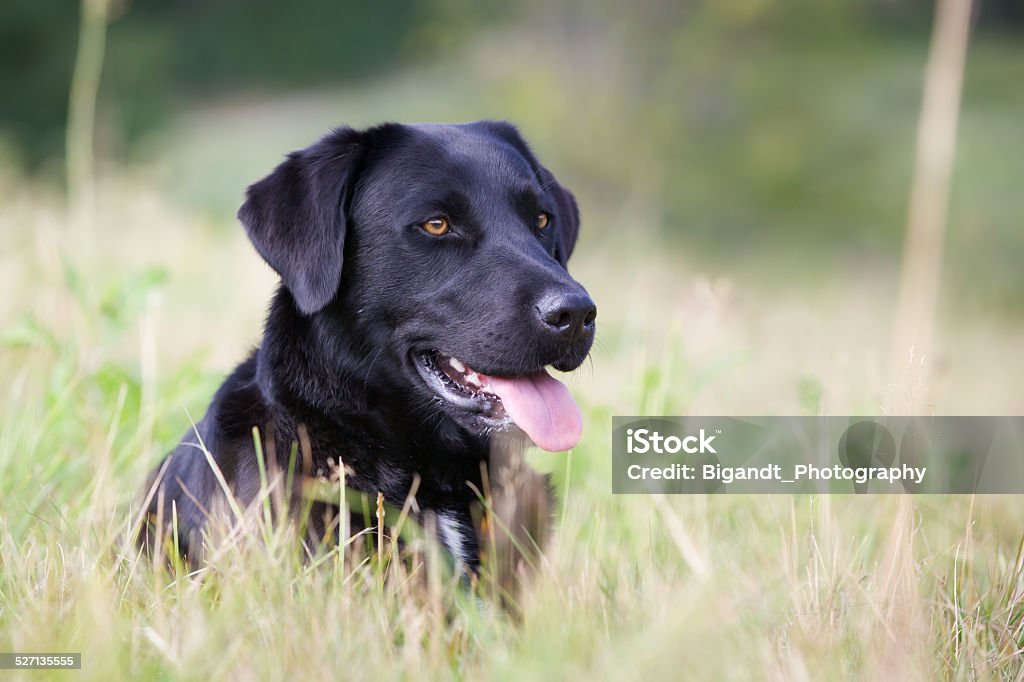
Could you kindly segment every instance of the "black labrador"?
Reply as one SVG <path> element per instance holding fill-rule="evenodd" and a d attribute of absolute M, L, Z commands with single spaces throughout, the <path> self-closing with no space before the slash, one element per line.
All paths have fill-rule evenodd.
<path fill-rule="evenodd" d="M 266 318 L 262 344 L 223 382 L 204 417 L 152 475 L 144 540 L 174 516 L 180 552 L 193 558 L 202 552 L 202 531 L 226 486 L 243 506 L 259 495 L 262 475 L 252 430 L 258 426 L 269 465 L 282 470 L 295 463 L 293 444 L 303 442 L 305 474 L 325 475 L 335 462 L 344 462 L 347 486 L 402 505 L 418 476 L 414 505 L 420 516 L 433 515 L 441 543 L 468 571 L 477 571 L 480 545 L 470 508 L 478 497 L 494 443 L 508 435 L 551 451 L 570 450 L 580 438 L 581 416 L 566 387 L 544 369 L 574 370 L 587 358 L 595 333 L 596 305 L 565 267 L 578 236 L 579 216 L 575 199 L 535 157 L 514 126 L 504 122 L 483 121 L 466 124 L 385 124 L 365 130 L 337 129 L 306 149 L 291 153 L 269 176 L 249 187 L 238 217 L 258 252 L 282 278 Z M 320 532 L 332 532 L 314 513 Z"/>

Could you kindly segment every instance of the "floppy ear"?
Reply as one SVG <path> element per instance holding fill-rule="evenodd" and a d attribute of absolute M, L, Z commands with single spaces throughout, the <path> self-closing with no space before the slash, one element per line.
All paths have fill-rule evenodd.
<path fill-rule="evenodd" d="M 540 174 L 542 181 L 555 200 L 557 213 L 556 228 L 557 251 L 556 256 L 563 266 L 566 266 L 574 248 L 577 240 L 580 224 L 580 216 L 578 206 L 575 198 L 571 191 L 562 186 L 546 168 L 540 167 Z"/>
<path fill-rule="evenodd" d="M 308 315 L 323 309 L 336 294 L 341 278 L 346 221 L 345 211 L 360 154 L 356 131 L 340 128 L 304 150 L 293 152 L 268 176 L 248 188 L 247 197 L 237 214 L 256 250 L 279 275 L 302 313 Z"/>

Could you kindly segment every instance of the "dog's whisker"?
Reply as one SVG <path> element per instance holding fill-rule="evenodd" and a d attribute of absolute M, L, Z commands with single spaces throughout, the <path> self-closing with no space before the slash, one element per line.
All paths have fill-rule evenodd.
<path fill-rule="evenodd" d="M 367 389 L 370 374 L 372 370 L 374 364 L 384 350 L 384 346 L 379 346 L 376 353 L 371 360 L 365 374 L 363 385 L 363 392 L 365 393 Z"/>

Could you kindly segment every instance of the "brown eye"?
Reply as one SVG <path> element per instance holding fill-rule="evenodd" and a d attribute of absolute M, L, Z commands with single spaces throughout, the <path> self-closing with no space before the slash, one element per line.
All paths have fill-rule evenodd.
<path fill-rule="evenodd" d="M 448 220 L 443 217 L 436 217 L 420 225 L 423 230 L 429 234 L 435 236 L 440 236 L 450 232 L 450 226 Z"/>
<path fill-rule="evenodd" d="M 539 229 L 543 229 L 547 227 L 549 223 L 550 217 L 546 212 L 542 212 L 537 216 L 537 220 L 536 224 Z"/>

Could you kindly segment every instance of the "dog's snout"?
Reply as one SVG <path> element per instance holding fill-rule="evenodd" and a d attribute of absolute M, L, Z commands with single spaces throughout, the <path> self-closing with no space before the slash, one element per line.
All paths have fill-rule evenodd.
<path fill-rule="evenodd" d="M 542 325 L 552 332 L 570 343 L 574 342 L 586 334 L 593 332 L 597 309 L 592 299 L 585 292 L 550 294 L 546 296 L 537 304 L 536 309 Z"/>

